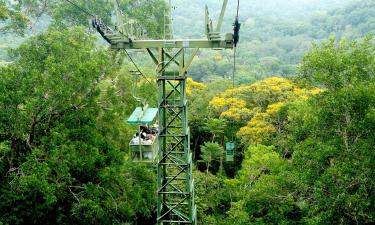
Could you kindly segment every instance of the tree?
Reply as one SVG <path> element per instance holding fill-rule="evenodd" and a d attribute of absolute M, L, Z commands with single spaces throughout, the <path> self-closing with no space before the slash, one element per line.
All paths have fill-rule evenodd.
<path fill-rule="evenodd" d="M 212 142 L 214 142 L 216 137 L 221 137 L 219 136 L 224 134 L 226 120 L 225 122 L 225 120 L 213 118 L 209 118 L 205 124 L 204 123 L 206 131 L 212 134 Z"/>
<path fill-rule="evenodd" d="M 119 0 L 120 7 L 125 14 L 132 18 L 136 20 L 146 28 L 148 37 L 153 38 L 163 38 L 164 24 L 169 21 L 164 21 L 165 17 L 164 13 L 169 11 L 165 0 L 155 0 L 151 1 L 147 0 L 139 0 L 133 1 L 123 0 Z"/>
<path fill-rule="evenodd" d="M 283 122 L 277 112 L 285 103 L 294 101 L 307 99 L 315 94 L 319 93 L 320 90 L 316 88 L 302 88 L 290 80 L 284 78 L 272 77 L 254 83 L 249 85 L 243 85 L 237 88 L 228 90 L 213 98 L 208 105 L 218 114 L 220 118 L 226 118 L 230 121 L 235 121 L 239 126 L 236 131 L 243 144 L 248 145 L 251 143 L 260 143 L 264 141 L 268 141 L 273 137 L 276 132 L 280 132 Z"/>
<path fill-rule="evenodd" d="M 304 113 L 294 118 L 303 122 L 306 132 L 295 140 L 299 140 L 294 146 L 293 163 L 297 172 L 297 180 L 306 196 L 309 209 L 308 213 L 304 219 L 307 223 L 316 223 L 327 224 L 331 223 L 348 224 L 352 223 L 369 224 L 374 222 L 374 208 L 372 203 L 375 197 L 372 193 L 367 191 L 375 186 L 375 182 L 366 178 L 373 176 L 373 163 L 375 159 L 373 148 L 374 132 L 373 109 L 375 105 L 374 93 L 375 89 L 373 74 L 375 49 L 369 37 L 359 42 L 342 42 L 339 46 L 331 40 L 315 47 L 310 54 L 306 55 L 303 61 L 301 75 L 309 83 L 313 83 L 328 89 L 311 100 L 309 104 L 313 111 L 299 110 Z M 292 130 L 296 130 L 292 125 Z"/>
<path fill-rule="evenodd" d="M 3 20 L 8 18 L 8 10 L 6 6 L 5 1 L 0 1 L 0 20 Z"/>
<path fill-rule="evenodd" d="M 195 158 L 199 158 L 200 153 L 199 146 L 203 144 L 206 140 L 212 139 L 212 134 L 208 133 L 206 129 L 204 129 L 204 125 L 207 119 L 213 117 L 212 112 L 207 106 L 211 99 L 216 95 L 221 92 L 225 90 L 230 86 L 230 82 L 223 81 L 219 81 L 213 82 L 207 85 L 206 88 L 199 88 L 203 85 L 190 85 L 189 79 L 187 85 L 188 90 L 191 88 L 192 90 L 191 94 L 188 99 L 189 103 L 189 125 L 191 129 L 191 140 L 195 140 L 192 147 L 194 150 Z"/>
<path fill-rule="evenodd" d="M 337 44 L 333 38 L 328 41 L 321 44 L 322 46 L 314 45 L 312 50 L 303 59 L 299 74 L 300 77 L 310 84 L 315 85 L 319 85 L 330 91 L 336 91 L 350 86 L 350 84 L 355 84 L 368 82 L 374 76 L 373 72 L 374 68 L 372 64 L 374 49 L 371 36 L 368 36 L 361 42 L 354 41 L 349 43 L 343 39 L 337 48 L 336 44 Z"/>
<path fill-rule="evenodd" d="M 155 174 L 144 166 L 125 161 L 127 141 L 123 138 L 132 130 L 125 125 L 123 120 L 128 111 L 125 100 L 130 97 L 121 95 L 129 85 L 126 80 L 117 79 L 119 65 L 113 61 L 114 57 L 111 52 L 95 47 L 95 37 L 84 32 L 83 28 L 74 27 L 63 31 L 50 30 L 29 40 L 13 51 L 14 63 L 0 69 L 1 78 L 0 85 L 0 176 L 0 220 L 7 224 L 112 224 L 133 223 L 141 218 L 146 220 L 151 217 L 154 207 Z"/>
<path fill-rule="evenodd" d="M 102 19 L 105 24 L 112 25 L 112 16 L 114 13 L 114 9 L 113 2 L 104 0 L 91 1 L 85 0 L 80 0 L 74 1 L 74 5 L 66 1 L 57 1 L 35 0 L 20 1 L 10 7 L 6 6 L 5 1 L 1 0 L 0 3 L 0 20 L 10 19 L 10 23 L 1 29 L 5 31 L 16 31 L 19 33 L 23 34 L 28 27 L 33 28 L 40 20 L 43 15 L 47 15 L 53 18 L 53 25 L 60 28 L 65 28 L 73 26 L 90 25 L 89 21 L 94 15 L 101 19 Z M 163 27 L 164 11 L 166 8 L 166 4 L 164 0 L 148 1 L 144 0 L 132 1 L 118 1 L 120 8 L 126 15 L 142 24 L 147 31 L 149 37 L 157 38 L 162 36 Z M 149 15 L 146 17 L 143 15 Z"/>
<path fill-rule="evenodd" d="M 232 117 L 237 119 L 241 118 L 245 119 L 251 117 L 253 112 L 266 110 L 269 104 L 302 98 L 308 98 L 311 94 L 310 92 L 315 90 L 302 89 L 290 80 L 278 77 L 272 77 L 247 85 L 242 85 L 234 89 L 230 89 L 212 99 L 209 106 L 222 117 Z M 231 113 L 231 108 L 235 108 L 236 110 L 233 109 Z"/>
<path fill-rule="evenodd" d="M 289 165 L 287 161 L 281 157 L 275 150 L 275 146 L 251 145 L 245 153 L 245 158 L 242 163 L 242 167 L 238 174 L 237 190 L 236 192 L 238 201 L 228 213 L 244 221 L 240 224 L 252 223 L 265 224 L 297 224 L 295 220 L 300 219 L 290 216 L 295 213 L 298 214 L 298 209 L 294 206 L 295 202 L 294 196 L 291 193 L 293 186 L 291 182 L 290 177 L 287 173 Z M 237 208 L 239 212 L 233 211 Z"/>
<path fill-rule="evenodd" d="M 190 96 L 194 94 L 198 94 L 204 92 L 202 91 L 207 91 L 207 86 L 205 84 L 194 81 L 192 78 L 187 78 L 187 84 L 186 93 L 189 97 Z"/>
<path fill-rule="evenodd" d="M 214 161 L 218 160 L 223 156 L 224 152 L 224 150 L 222 146 L 221 146 L 217 143 L 206 142 L 201 148 L 202 153 L 201 155 L 202 159 L 206 164 L 206 171 L 207 175 L 209 173 L 209 169 L 211 165 L 212 161 Z"/>
<path fill-rule="evenodd" d="M 27 26 L 28 19 L 27 18 L 21 11 L 21 6 L 19 3 L 12 6 L 12 7 L 8 6 L 4 0 L 0 0 L 0 23 L 1 21 L 0 30 L 0 34 L 3 33 L 11 32 L 13 31 L 19 34 L 23 35 L 25 30 Z"/>
<path fill-rule="evenodd" d="M 230 208 L 232 192 L 226 184 L 226 180 L 219 176 L 216 176 L 210 173 L 206 173 L 198 171 L 194 171 L 195 189 L 195 202 L 197 206 L 197 212 L 200 224 L 208 224 L 212 225 L 219 224 L 226 224 L 227 217 L 225 214 L 226 210 Z"/>
<path fill-rule="evenodd" d="M 338 45 L 329 41 L 314 49 L 306 55 L 301 66 L 301 78 L 308 84 L 315 84 L 326 89 L 308 98 L 283 104 L 280 108 L 270 105 L 270 114 L 278 117 L 285 122 L 280 128 L 280 132 L 274 133 L 275 137 L 266 143 L 274 146 L 267 146 L 258 144 L 250 146 L 245 152 L 245 158 L 236 179 L 230 181 L 236 186 L 235 197 L 236 202 L 227 212 L 232 223 L 247 224 L 253 223 L 262 224 L 373 224 L 374 212 L 373 202 L 375 198 L 371 190 L 375 185 L 373 179 L 367 179 L 374 176 L 374 133 L 375 83 L 371 72 L 367 72 L 367 68 L 373 68 L 375 54 L 374 47 L 368 44 L 371 40 L 365 39 L 362 41 Z M 335 76 L 339 76 L 335 84 Z M 346 62 L 345 65 L 337 62 Z M 322 64 L 317 61 L 326 63 Z"/>

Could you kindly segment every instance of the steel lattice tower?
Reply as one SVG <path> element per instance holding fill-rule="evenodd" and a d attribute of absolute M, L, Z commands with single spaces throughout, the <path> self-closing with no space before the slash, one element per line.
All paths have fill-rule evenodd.
<path fill-rule="evenodd" d="M 159 136 L 159 148 L 157 166 L 157 224 L 197 224 L 196 215 L 196 209 L 194 201 L 194 181 L 192 175 L 192 157 L 190 151 L 190 131 L 188 126 L 186 86 L 187 84 L 187 71 L 199 49 L 233 49 L 236 43 L 234 39 L 235 35 L 232 33 L 220 33 L 220 29 L 228 0 L 224 0 L 217 26 L 213 29 L 212 22 L 208 14 L 208 10 L 206 5 L 206 17 L 205 21 L 206 39 L 170 39 L 166 37 L 162 40 L 152 40 L 144 39 L 144 30 L 136 22 L 125 17 L 121 12 L 116 15 L 122 17 L 117 24 L 117 29 L 113 30 L 109 28 L 97 19 L 93 19 L 93 25 L 103 37 L 103 38 L 109 42 L 112 50 L 135 49 L 142 49 L 147 52 L 156 66 L 158 94 Z M 187 49 L 192 49 L 189 55 Z M 113 1 L 117 8 L 116 1 Z"/>

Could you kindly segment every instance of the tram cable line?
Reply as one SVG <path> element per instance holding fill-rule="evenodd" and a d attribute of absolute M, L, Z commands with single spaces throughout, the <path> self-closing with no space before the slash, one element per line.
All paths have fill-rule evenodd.
<path fill-rule="evenodd" d="M 154 117 L 158 115 L 158 129 L 157 138 L 149 148 L 143 148 L 141 141 L 141 128 L 139 132 L 139 144 L 131 148 L 131 155 L 141 156 L 139 162 L 146 161 L 151 162 L 156 160 L 157 176 L 157 224 L 197 224 L 197 217 L 195 201 L 192 157 L 190 150 L 190 131 L 187 116 L 187 97 L 186 93 L 187 79 L 187 72 L 199 49 L 233 49 L 234 55 L 232 83 L 234 89 L 234 81 L 236 62 L 236 49 L 239 39 L 239 32 L 241 24 L 239 22 L 239 0 L 237 2 L 236 17 L 233 26 L 233 33 L 221 33 L 220 29 L 228 1 L 224 0 L 216 28 L 214 31 L 207 5 L 205 12 L 205 23 L 206 39 L 166 39 L 166 34 L 163 39 L 146 39 L 143 27 L 127 17 L 120 9 L 119 0 L 112 0 L 118 16 L 115 29 L 111 29 L 98 18 L 84 8 L 79 6 L 70 0 L 64 0 L 92 18 L 92 25 L 105 40 L 109 43 L 112 50 L 125 50 L 126 54 L 138 72 L 148 83 L 153 84 L 142 72 L 127 50 L 145 50 L 156 66 L 158 101 L 158 108 L 137 107 L 128 120 L 129 123 L 138 124 L 151 123 Z M 192 53 L 187 54 L 187 49 L 193 49 Z M 156 151 L 157 156 L 152 155 Z M 158 145 L 155 151 L 155 144 Z"/>
<path fill-rule="evenodd" d="M 80 6 L 72 1 L 68 0 L 63 0 L 69 3 L 78 9 L 82 12 L 88 15 L 88 16 L 95 17 L 95 16 L 94 14 L 90 12 L 86 9 Z"/>
<path fill-rule="evenodd" d="M 233 108 L 235 104 L 234 101 L 235 82 L 236 66 L 236 55 L 237 45 L 239 41 L 239 32 L 241 25 L 241 23 L 239 23 L 239 16 L 240 0 L 238 0 L 237 3 L 237 7 L 235 20 L 233 24 L 233 38 L 234 42 L 233 51 L 233 60 L 232 81 L 232 86 L 231 101 L 230 108 Z M 230 129 L 231 135 L 230 140 L 225 143 L 225 147 L 226 159 L 227 162 L 233 162 L 234 160 L 235 141 L 234 134 L 234 122 L 233 118 L 230 122 Z"/>

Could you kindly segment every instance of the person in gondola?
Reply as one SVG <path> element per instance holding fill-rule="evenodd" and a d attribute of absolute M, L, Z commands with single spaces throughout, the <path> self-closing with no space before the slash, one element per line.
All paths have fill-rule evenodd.
<path fill-rule="evenodd" d="M 136 133 L 133 137 L 131 141 L 131 144 L 138 145 L 139 143 L 139 133 Z"/>
<path fill-rule="evenodd" d="M 146 139 L 148 130 L 148 127 L 145 125 L 140 125 L 140 135 L 142 139 Z"/>
<path fill-rule="evenodd" d="M 157 123 L 155 123 L 155 125 L 154 123 L 150 129 L 151 133 L 155 135 L 159 133 L 159 127 Z"/>
<path fill-rule="evenodd" d="M 141 127 L 140 128 L 141 132 L 147 132 L 148 128 L 148 126 L 143 124 L 139 126 Z"/>

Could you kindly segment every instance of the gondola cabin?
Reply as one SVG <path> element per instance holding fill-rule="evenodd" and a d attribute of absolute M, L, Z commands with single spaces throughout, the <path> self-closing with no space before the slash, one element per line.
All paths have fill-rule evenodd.
<path fill-rule="evenodd" d="M 137 107 L 127 121 L 130 124 L 138 125 L 138 132 L 134 135 L 129 144 L 129 146 L 132 162 L 144 162 L 151 163 L 156 162 L 158 153 L 158 134 L 159 132 L 157 124 L 154 121 L 158 111 L 158 109 L 156 108 Z"/>
<path fill-rule="evenodd" d="M 233 162 L 234 160 L 234 148 L 235 146 L 233 142 L 227 142 L 226 145 L 226 161 L 229 162 Z"/>

